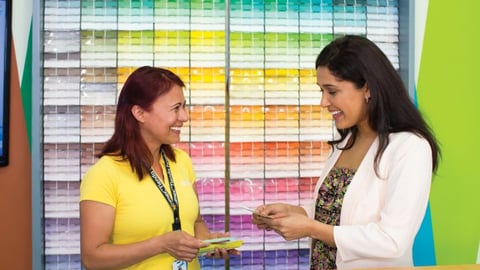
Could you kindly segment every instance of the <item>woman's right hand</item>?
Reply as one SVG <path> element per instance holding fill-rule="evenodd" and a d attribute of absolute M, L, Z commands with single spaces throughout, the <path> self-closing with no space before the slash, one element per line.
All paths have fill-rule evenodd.
<path fill-rule="evenodd" d="M 276 203 L 270 204 L 262 205 L 256 208 L 253 216 L 252 223 L 257 225 L 257 228 L 262 229 L 269 231 L 273 229 L 272 225 L 272 221 L 276 219 L 283 218 L 289 216 L 293 214 L 297 214 L 306 215 L 305 210 L 301 207 L 289 204 L 283 203 Z"/>
<path fill-rule="evenodd" d="M 274 204 L 270 204 L 262 205 L 256 208 L 253 216 L 252 223 L 257 225 L 257 228 L 264 229 L 268 231 L 272 230 L 270 223 L 271 219 L 283 217 L 287 216 L 292 206 L 288 204 L 280 203 L 276 203 Z"/>
<path fill-rule="evenodd" d="M 208 246 L 208 244 L 200 240 L 185 232 L 181 231 L 174 231 L 165 234 L 158 237 L 160 242 L 163 247 L 164 251 L 171 255 L 173 257 L 179 260 L 186 261 L 190 262 L 199 255 L 198 254 L 200 248 Z"/>
<path fill-rule="evenodd" d="M 257 208 L 255 212 L 259 213 L 261 215 L 267 216 L 273 218 L 278 218 L 287 216 L 296 206 L 284 203 L 275 203 L 273 204 L 269 204 L 263 205 Z"/>

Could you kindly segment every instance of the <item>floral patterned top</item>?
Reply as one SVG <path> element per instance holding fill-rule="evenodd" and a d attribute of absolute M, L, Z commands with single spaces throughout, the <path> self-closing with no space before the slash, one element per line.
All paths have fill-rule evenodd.
<path fill-rule="evenodd" d="M 353 177 L 356 171 L 355 169 L 347 168 L 341 168 L 333 167 L 326 177 L 319 190 L 315 206 L 315 219 L 323 223 L 331 225 L 340 225 L 340 215 L 344 196 Z M 318 240 L 313 239 L 312 243 L 311 260 L 311 270 L 336 269 L 336 247 L 332 247 Z"/>

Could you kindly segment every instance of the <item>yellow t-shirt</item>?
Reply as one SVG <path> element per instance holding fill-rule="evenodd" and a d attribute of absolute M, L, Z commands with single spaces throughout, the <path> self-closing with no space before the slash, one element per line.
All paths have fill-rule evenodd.
<path fill-rule="evenodd" d="M 126 244 L 140 241 L 172 231 L 173 215 L 174 213 L 148 173 L 140 182 L 127 161 L 122 161 L 117 157 L 103 156 L 88 170 L 81 181 L 80 190 L 80 201 L 87 200 L 97 201 L 110 205 L 115 208 L 115 220 L 111 240 L 113 244 Z M 195 183 L 195 176 L 190 157 L 183 151 L 175 148 L 176 162 L 169 161 L 172 176 L 179 201 L 180 217 L 182 230 L 194 236 L 194 224 L 198 214 L 198 199 L 195 194 L 193 187 Z M 172 269 L 172 264 L 175 259 L 167 253 L 162 253 L 149 258 L 139 263 L 124 269 Z M 165 187 L 171 195 L 163 159 L 160 159 L 165 179 Z M 188 265 L 188 270 L 200 269 L 199 263 L 197 258 Z"/>

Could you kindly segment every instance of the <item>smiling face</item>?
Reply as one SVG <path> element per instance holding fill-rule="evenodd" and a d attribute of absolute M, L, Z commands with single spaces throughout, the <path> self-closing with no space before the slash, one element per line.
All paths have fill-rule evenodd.
<path fill-rule="evenodd" d="M 176 85 L 174 85 L 170 91 L 157 98 L 149 109 L 144 109 L 137 105 L 132 106 L 132 113 L 139 123 L 141 134 L 148 146 L 152 149 L 158 148 L 161 144 L 172 144 L 180 142 L 180 130 L 183 125 L 188 119 L 188 114 L 186 110 L 186 103 L 182 88 Z"/>
<path fill-rule="evenodd" d="M 346 129 L 357 125 L 360 129 L 363 127 L 368 127 L 368 117 L 367 108 L 368 104 L 366 99 L 370 97 L 369 91 L 366 85 L 361 88 L 357 88 L 353 82 L 341 80 L 331 74 L 329 69 L 321 65 L 317 70 L 317 84 L 321 87 L 322 96 L 320 105 L 325 108 L 331 113 L 336 125 L 337 129 Z"/>

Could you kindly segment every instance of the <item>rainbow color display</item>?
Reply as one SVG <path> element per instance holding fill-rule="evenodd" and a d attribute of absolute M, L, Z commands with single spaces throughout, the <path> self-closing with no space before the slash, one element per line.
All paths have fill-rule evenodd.
<path fill-rule="evenodd" d="M 275 234 L 258 230 L 251 224 L 251 215 L 240 207 L 279 201 L 300 204 L 311 201 L 313 188 L 329 151 L 326 141 L 331 138 L 333 129 L 330 116 L 319 107 L 320 91 L 316 85 L 314 61 L 321 48 L 337 36 L 352 33 L 366 35 L 379 45 L 398 67 L 398 1 L 336 1 L 311 0 L 307 1 L 178 1 L 128 0 L 112 1 L 46 0 L 44 22 L 44 168 L 46 269 L 81 269 L 79 242 L 78 198 L 79 182 L 83 174 L 95 161 L 94 155 L 112 132 L 117 94 L 129 73 L 139 66 L 150 65 L 165 67 L 179 74 L 186 83 L 191 122 L 183 128 L 183 142 L 177 145 L 190 153 L 197 173 L 201 211 L 210 229 L 222 232 L 228 224 L 232 236 L 244 239 L 241 255 L 230 260 L 230 269 L 304 269 L 308 264 L 308 243 L 306 239 L 287 242 Z M 224 269 L 224 261 L 201 258 L 202 269 Z M 225 186 L 228 182 L 230 202 L 225 202 Z M 225 205 L 229 205 L 229 215 L 225 215 Z M 225 130 L 228 112 L 228 135 Z M 231 179 L 225 179 L 226 168 Z M 231 107 L 225 108 L 226 98 Z M 229 154 L 226 165 L 226 147 Z M 229 18 L 225 10 L 229 6 Z"/>

